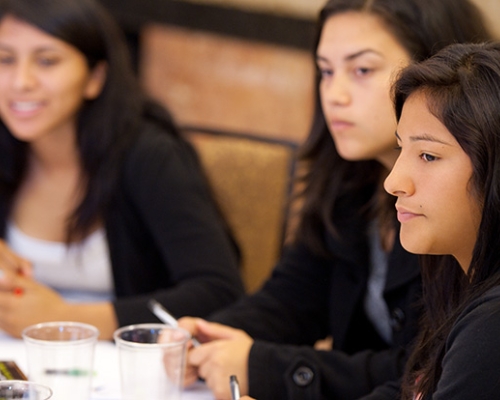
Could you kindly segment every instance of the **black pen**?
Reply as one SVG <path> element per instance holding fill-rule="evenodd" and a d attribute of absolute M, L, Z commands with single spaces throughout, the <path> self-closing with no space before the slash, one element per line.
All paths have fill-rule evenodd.
<path fill-rule="evenodd" d="M 232 400 L 239 400 L 240 398 L 240 393 L 239 384 L 236 375 L 231 375 L 230 378 L 230 388 L 231 392 Z"/>
<path fill-rule="evenodd" d="M 178 321 L 157 301 L 153 299 L 149 299 L 148 306 L 155 316 L 157 317 L 164 323 L 175 328 L 179 327 L 178 326 Z M 191 336 L 191 340 L 194 346 L 196 347 L 200 345 L 199 341 L 195 338 Z"/>

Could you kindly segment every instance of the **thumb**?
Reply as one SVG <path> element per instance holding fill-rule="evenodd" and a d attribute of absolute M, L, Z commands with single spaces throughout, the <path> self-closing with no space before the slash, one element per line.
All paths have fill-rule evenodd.
<path fill-rule="evenodd" d="M 231 339 L 237 337 L 238 330 L 234 328 L 224 325 L 218 323 L 210 322 L 200 319 L 196 321 L 197 330 L 201 336 L 207 339 L 206 341 L 221 339 Z"/>

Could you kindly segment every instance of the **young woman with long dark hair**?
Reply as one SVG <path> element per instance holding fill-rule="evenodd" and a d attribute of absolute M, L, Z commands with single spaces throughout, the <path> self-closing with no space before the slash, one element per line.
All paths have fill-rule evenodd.
<path fill-rule="evenodd" d="M 395 84 L 395 105 L 399 121 L 397 132 L 401 153 L 385 184 L 387 191 L 397 197 L 396 207 L 401 225 L 401 242 L 408 251 L 422 255 L 422 270 L 425 311 L 421 333 L 407 367 L 403 399 L 485 399 L 497 399 L 499 387 L 500 353 L 498 342 L 500 335 L 500 178 L 500 43 L 457 45 L 446 48 L 430 59 L 405 70 Z"/>
<path fill-rule="evenodd" d="M 0 0 L 0 238 L 0 269 L 0 329 L 17 336 L 26 325 L 49 320 L 74 320 L 90 323 L 100 328 L 101 338 L 110 338 L 119 325 L 158 321 L 147 308 L 147 301 L 153 296 L 177 316 L 196 314 L 205 315 L 233 302 L 243 293 L 237 254 L 213 201 L 194 150 L 181 137 L 166 110 L 146 98 L 135 79 L 119 29 L 100 4 L 93 0 Z"/>

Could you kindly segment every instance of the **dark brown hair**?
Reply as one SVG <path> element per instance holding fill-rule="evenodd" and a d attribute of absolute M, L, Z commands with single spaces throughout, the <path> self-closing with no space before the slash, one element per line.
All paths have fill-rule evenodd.
<path fill-rule="evenodd" d="M 307 244 L 311 248 L 323 254 L 327 253 L 325 242 L 325 228 L 333 234 L 337 233 L 335 223 L 339 217 L 335 211 L 340 202 L 363 198 L 367 201 L 360 209 L 370 212 L 381 212 L 380 203 L 388 200 L 381 191 L 381 181 L 384 167 L 375 161 L 345 161 L 337 152 L 332 138 L 326 125 L 317 89 L 314 120 L 308 137 L 301 150 L 300 160 L 304 166 L 305 173 L 300 177 L 304 188 L 300 198 L 303 202 L 301 219 L 296 235 L 296 239 Z M 314 51 L 316 51 L 324 24 L 331 16 L 347 12 L 358 12 L 378 16 L 395 38 L 409 53 L 413 61 L 422 61 L 447 45 L 459 42 L 479 42 L 491 39 L 479 10 L 467 0 L 329 0 L 320 13 Z M 315 87 L 319 87 L 319 75 Z M 387 212 L 381 216 L 388 218 Z"/>
<path fill-rule="evenodd" d="M 452 256 L 423 256 L 422 272 L 424 288 L 425 315 L 421 333 L 407 367 L 404 385 L 404 399 L 411 399 L 416 392 L 424 396 L 433 393 L 441 374 L 441 362 L 443 357 L 445 341 L 458 315 L 466 305 L 492 287 L 500 284 L 500 159 L 498 155 L 500 148 L 500 59 L 500 42 L 479 44 L 461 44 L 451 45 L 426 61 L 407 67 L 401 74 L 394 86 L 394 95 L 397 118 L 401 116 L 403 106 L 408 97 L 417 92 L 424 94 L 430 112 L 437 117 L 454 137 L 471 160 L 473 170 L 470 186 L 471 193 L 482 205 L 482 216 L 470 266 L 466 275 Z"/>

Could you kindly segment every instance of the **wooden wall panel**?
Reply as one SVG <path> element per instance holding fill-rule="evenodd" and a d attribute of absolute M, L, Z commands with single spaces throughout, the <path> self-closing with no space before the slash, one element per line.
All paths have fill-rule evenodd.
<path fill-rule="evenodd" d="M 227 130 L 255 133 L 260 135 L 301 141 L 307 134 L 312 116 L 314 63 L 308 51 L 224 36 L 211 33 L 158 24 L 148 26 L 142 33 L 142 54 L 140 68 L 141 79 L 148 92 L 168 106 L 178 121 L 183 124 L 192 124 Z"/>
<path fill-rule="evenodd" d="M 326 0 L 184 0 L 190 2 L 197 3 L 219 5 L 228 7 L 232 7 L 254 11 L 263 12 L 286 15 L 290 15 L 307 18 L 315 19 L 319 10 L 324 4 Z"/>
<path fill-rule="evenodd" d="M 483 11 L 491 27 L 493 32 L 497 38 L 500 38 L 500 0 L 473 0 L 473 2 L 477 4 Z"/>

